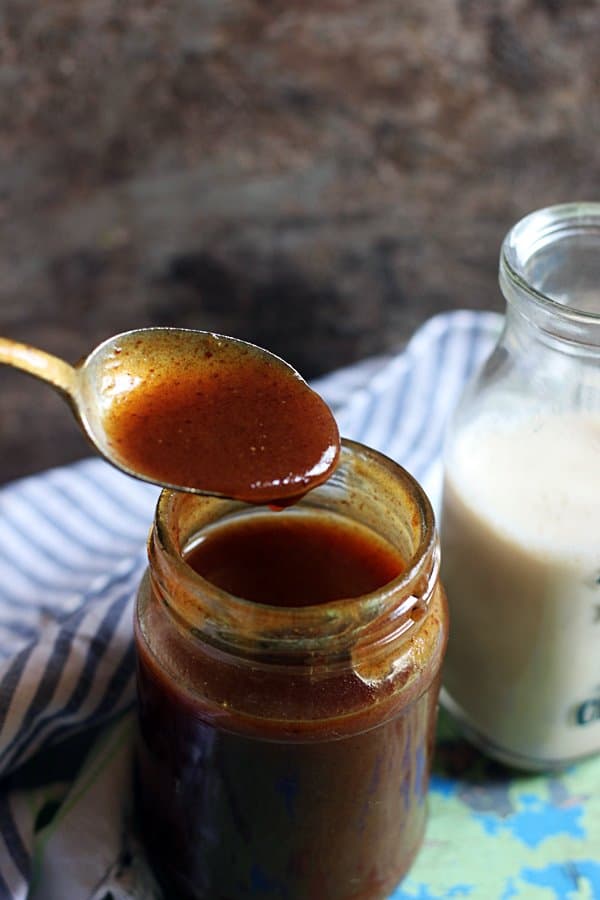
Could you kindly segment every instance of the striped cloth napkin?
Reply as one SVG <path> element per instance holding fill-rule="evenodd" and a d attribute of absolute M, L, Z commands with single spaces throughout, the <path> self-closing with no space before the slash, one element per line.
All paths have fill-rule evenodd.
<path fill-rule="evenodd" d="M 131 770 L 135 696 L 132 639 L 132 601 L 145 566 L 145 543 L 158 494 L 156 487 L 129 478 L 96 458 L 16 482 L 0 491 L 0 776 L 0 900 L 151 900 L 160 896 L 131 827 Z M 460 311 L 438 315 L 421 327 L 401 354 L 369 360 L 326 377 L 313 384 L 334 410 L 342 434 L 373 446 L 400 462 L 420 480 L 436 506 L 439 498 L 443 433 L 447 418 L 466 381 L 488 353 L 499 332 L 502 319 L 496 314 Z"/>

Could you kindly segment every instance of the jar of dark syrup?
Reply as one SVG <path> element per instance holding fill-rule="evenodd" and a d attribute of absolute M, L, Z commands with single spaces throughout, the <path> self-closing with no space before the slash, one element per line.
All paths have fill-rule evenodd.
<path fill-rule="evenodd" d="M 418 484 L 401 467 L 362 445 L 344 441 L 339 464 L 331 477 L 292 506 L 279 511 L 228 500 L 163 491 L 149 543 L 150 565 L 139 592 L 135 621 L 139 706 L 136 781 L 138 818 L 149 857 L 169 900 L 244 900 L 248 898 L 371 900 L 388 896 L 407 871 L 422 841 L 441 665 L 447 634 L 446 602 L 438 579 L 439 551 L 431 506 Z"/>

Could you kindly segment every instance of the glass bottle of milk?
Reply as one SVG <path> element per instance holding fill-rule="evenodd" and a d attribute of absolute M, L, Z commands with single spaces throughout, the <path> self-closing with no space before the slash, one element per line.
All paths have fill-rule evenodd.
<path fill-rule="evenodd" d="M 442 519 L 442 576 L 450 603 L 451 625 L 442 701 L 462 723 L 467 734 L 493 757 L 523 768 L 546 770 L 600 750 L 600 203 L 559 205 L 532 213 L 511 229 L 501 248 L 500 284 L 507 303 L 505 326 L 498 344 L 476 381 L 468 388 L 456 412 L 447 442 Z"/>

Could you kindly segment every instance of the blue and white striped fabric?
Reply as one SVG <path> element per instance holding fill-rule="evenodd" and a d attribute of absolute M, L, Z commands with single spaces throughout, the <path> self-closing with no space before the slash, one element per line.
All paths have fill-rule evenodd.
<path fill-rule="evenodd" d="M 0 900 L 148 900 L 159 896 L 129 827 L 131 788 L 130 780 L 134 693 L 132 600 L 145 565 L 145 542 L 158 493 L 155 487 L 130 479 L 99 460 L 89 460 L 11 484 L 0 492 L 0 775 L 4 778 L 0 795 Z M 487 354 L 501 327 L 499 315 L 461 311 L 437 316 L 423 326 L 400 355 L 369 360 L 321 379 L 315 385 L 335 412 L 341 433 L 377 448 L 401 463 L 420 480 L 436 505 L 439 492 L 441 447 L 446 420 L 466 381 Z"/>

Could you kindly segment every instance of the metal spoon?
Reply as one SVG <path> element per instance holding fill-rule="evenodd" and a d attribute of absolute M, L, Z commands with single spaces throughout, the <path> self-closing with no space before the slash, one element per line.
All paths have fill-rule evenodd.
<path fill-rule="evenodd" d="M 39 349 L 0 337 L 0 362 L 20 369 L 52 386 L 65 397 L 88 439 L 106 460 L 132 476 L 168 487 L 217 496 L 236 496 L 240 499 L 251 499 L 255 495 L 261 503 L 265 499 L 292 496 L 325 479 L 335 464 L 339 447 L 339 436 L 335 425 L 329 426 L 327 418 L 334 419 L 324 403 L 308 386 L 292 366 L 273 354 L 250 343 L 208 332 L 174 328 L 144 328 L 123 333 L 107 339 L 75 366 Z M 210 365 L 213 377 L 220 375 L 221 360 L 236 360 L 236 353 L 243 359 L 264 364 L 274 383 L 283 380 L 294 393 L 305 392 L 311 405 L 297 430 L 309 428 L 315 412 L 323 417 L 326 432 L 329 427 L 328 449 L 324 445 L 322 457 L 307 458 L 304 474 L 300 469 L 295 482 L 285 483 L 277 472 L 272 488 L 259 481 L 235 493 L 230 483 L 222 484 L 178 483 L 131 464 L 107 428 L 112 411 L 133 391 L 142 392 L 162 378 L 163 382 L 187 376 L 191 370 L 201 375 Z M 295 454 L 299 436 L 290 434 L 290 446 Z M 233 433 L 237 424 L 233 420 L 224 430 Z M 280 437 L 274 432 L 274 441 Z"/>

